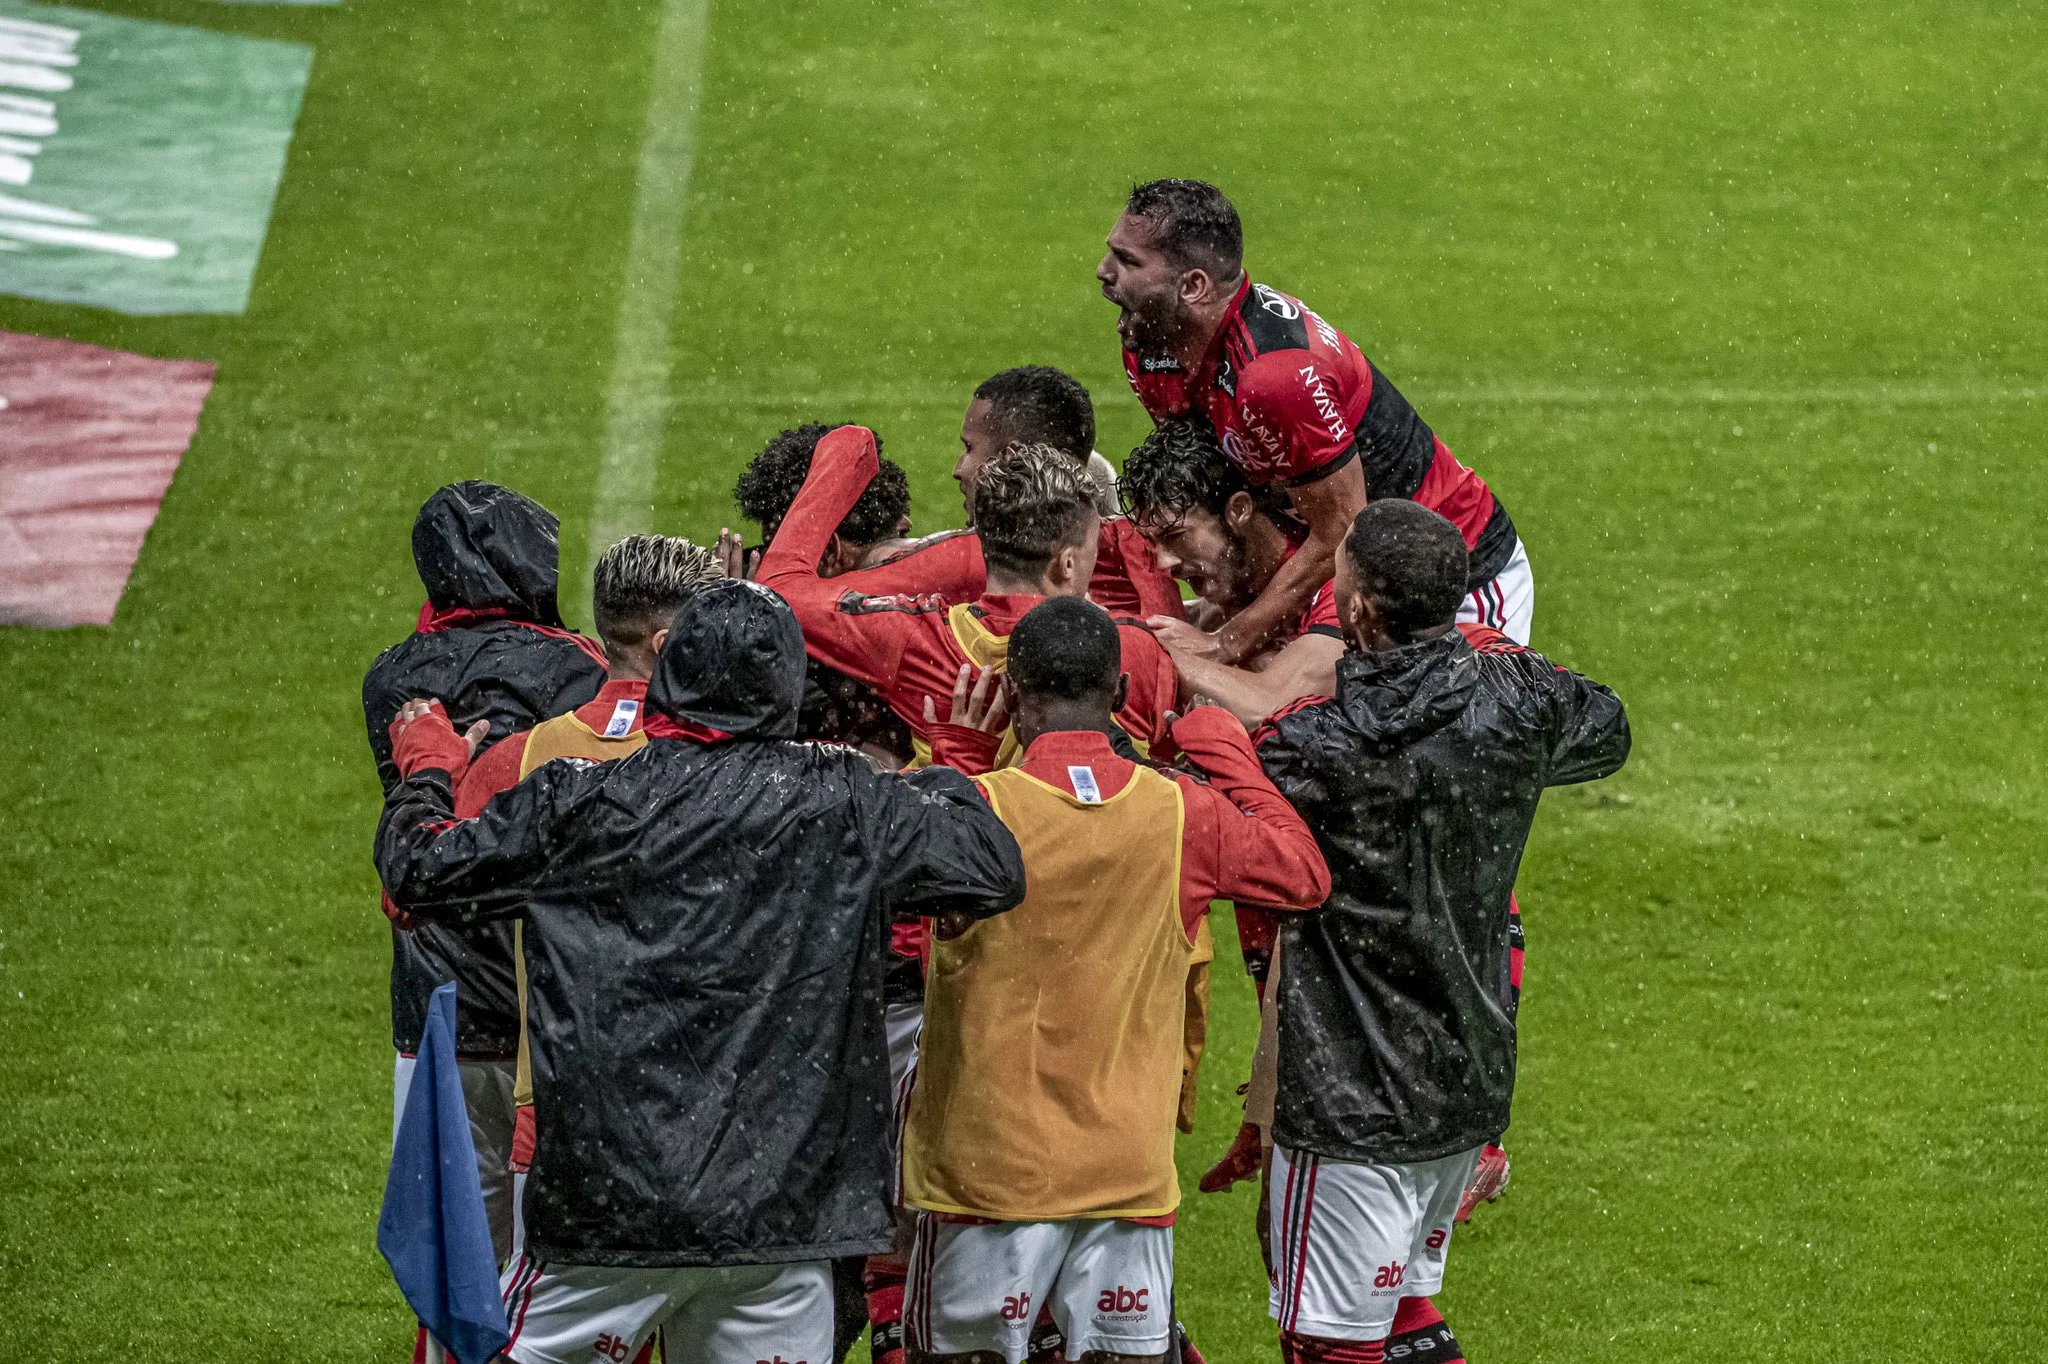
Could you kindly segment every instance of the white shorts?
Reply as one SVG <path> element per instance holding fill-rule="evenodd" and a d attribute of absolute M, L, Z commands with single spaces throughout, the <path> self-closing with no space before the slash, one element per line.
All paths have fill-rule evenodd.
<path fill-rule="evenodd" d="M 1460 623 L 1477 623 L 1493 626 L 1519 645 L 1528 646 L 1531 633 L 1534 600 L 1533 575 L 1523 544 L 1518 538 L 1511 558 L 1494 579 L 1467 597 L 1460 607 L 1456 619 Z"/>
<path fill-rule="evenodd" d="M 516 1062 L 510 1061 L 459 1061 L 458 1066 L 467 1108 L 480 1181 L 495 1254 L 501 1267 L 514 1251 L 515 1190 L 509 1168 L 515 1112 L 512 1096 L 516 1075 Z M 394 1071 L 393 1142 L 403 1115 L 416 1061 L 415 1057 L 397 1053 Z"/>
<path fill-rule="evenodd" d="M 637 1268 L 545 1264 L 523 1254 L 502 1279 L 511 1340 L 504 1353 L 521 1364 L 628 1364 L 657 1332 L 664 1332 L 669 1364 L 748 1364 L 778 1360 L 785 1364 L 831 1364 L 834 1348 L 834 1311 L 831 1267 L 827 1261 L 716 1268 Z"/>
<path fill-rule="evenodd" d="M 1401 1298 L 1431 1296 L 1440 1289 L 1455 1214 L 1483 1147 L 1428 1162 L 1401 1164 L 1351 1164 L 1277 1146 L 1273 1150 L 1270 1232 L 1276 1276 L 1270 1290 L 1269 1313 L 1284 1330 L 1329 1339 L 1375 1341 L 1388 1337 Z"/>
<path fill-rule="evenodd" d="M 1008 1364 L 1021 1364 L 1041 1305 L 1046 1307 L 1065 1338 L 1065 1358 L 1076 1361 L 1091 1350 L 1138 1356 L 1158 1355 L 1167 1351 L 1172 1322 L 1173 1228 L 1094 1219 L 1046 1222 L 961 1223 L 921 1214 L 912 1247 L 905 1305 L 906 1332 L 911 1348 L 933 1353 L 1000 1352 Z"/>
<path fill-rule="evenodd" d="M 907 1118 L 918 1058 L 923 1018 L 922 1002 L 886 1004 L 884 1011 L 884 1026 L 890 1073 L 891 1099 L 890 1156 L 892 1172 L 892 1201 L 901 1205 L 901 1153 L 903 1129 Z"/>

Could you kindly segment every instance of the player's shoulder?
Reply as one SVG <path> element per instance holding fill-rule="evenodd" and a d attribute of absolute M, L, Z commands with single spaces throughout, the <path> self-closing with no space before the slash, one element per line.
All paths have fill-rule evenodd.
<path fill-rule="evenodd" d="M 1240 306 L 1233 350 L 1239 386 L 1255 389 L 1279 383 L 1298 386 L 1304 367 L 1313 365 L 1343 371 L 1363 367 L 1363 356 L 1343 333 L 1297 298 L 1262 284 L 1253 284 Z"/>
<path fill-rule="evenodd" d="M 1459 622 L 1455 627 L 1477 653 L 1500 655 L 1530 652 L 1526 647 L 1518 643 L 1493 626 L 1474 622 Z"/>
<path fill-rule="evenodd" d="M 1118 630 L 1122 646 L 1123 657 L 1127 666 L 1135 659 L 1149 660 L 1167 655 L 1164 647 L 1153 632 L 1140 620 L 1133 616 L 1111 615 Z"/>
<path fill-rule="evenodd" d="M 870 569 L 899 565 L 920 555 L 939 551 L 957 554 L 979 555 L 980 551 L 980 537 L 973 528 L 956 528 L 932 533 L 899 545 L 861 568 Z"/>
<path fill-rule="evenodd" d="M 858 616 L 873 615 L 942 616 L 950 610 L 951 604 L 942 595 L 901 593 L 895 594 L 871 594 L 850 590 L 841 594 L 835 603 L 835 609 L 841 614 Z"/>
<path fill-rule="evenodd" d="M 1310 311 L 1300 300 L 1266 285 L 1253 283 L 1239 305 L 1238 313 L 1243 349 L 1241 361 L 1248 364 L 1258 358 L 1285 352 L 1308 350 L 1311 338 Z M 1284 357 L 1276 357 L 1276 363 L 1284 363 Z"/>
<path fill-rule="evenodd" d="M 1317 731 L 1338 718 L 1333 696 L 1319 694 L 1308 694 L 1294 699 L 1275 711 L 1251 731 L 1251 741 L 1263 756 L 1270 748 L 1298 741 L 1305 735 Z"/>

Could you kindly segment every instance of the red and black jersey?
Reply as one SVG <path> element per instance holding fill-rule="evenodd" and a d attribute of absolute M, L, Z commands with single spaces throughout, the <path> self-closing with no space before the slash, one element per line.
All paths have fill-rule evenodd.
<path fill-rule="evenodd" d="M 1033 594 L 983 594 L 971 602 L 952 604 L 935 595 L 873 596 L 846 586 L 846 577 L 820 578 L 816 566 L 830 535 L 879 466 L 871 431 L 848 425 L 828 434 L 818 445 L 807 477 L 759 567 L 759 582 L 786 598 L 801 623 L 810 657 L 873 688 L 909 728 L 922 749 L 927 741 L 923 707 L 927 697 L 948 708 L 960 664 L 1000 668 L 1006 661 L 1007 639 L 1016 622 L 1043 598 Z M 1177 706 L 1177 679 L 1170 658 L 1147 628 L 1134 621 L 1119 621 L 1124 667 L 1130 678 L 1128 698 L 1117 719 L 1137 744 L 1148 745 L 1164 730 L 1163 716 Z"/>
<path fill-rule="evenodd" d="M 1155 421 L 1199 413 L 1212 424 L 1228 457 L 1253 484 L 1301 485 L 1329 475 L 1353 457 L 1360 459 L 1368 498 L 1406 498 L 1431 507 L 1458 526 L 1472 555 L 1468 584 L 1473 590 L 1496 577 L 1513 555 L 1517 535 L 1510 519 L 1479 475 L 1462 465 L 1357 345 L 1298 300 L 1245 277 L 1208 352 L 1191 373 L 1173 359 L 1124 357 L 1129 382 Z"/>

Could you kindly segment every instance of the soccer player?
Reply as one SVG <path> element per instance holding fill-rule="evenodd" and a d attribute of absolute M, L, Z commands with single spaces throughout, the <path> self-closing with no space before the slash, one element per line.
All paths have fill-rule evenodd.
<path fill-rule="evenodd" d="M 1207 647 L 1223 663 L 1240 663 L 1266 649 L 1269 637 L 1299 615 L 1333 572 L 1338 547 L 1367 498 L 1412 498 L 1452 519 L 1468 545 L 1470 564 L 1461 615 L 1526 639 L 1534 585 L 1513 523 L 1482 480 L 1459 462 L 1354 343 L 1297 299 L 1251 280 L 1243 267 L 1241 221 L 1229 200 L 1213 184 L 1169 178 L 1134 187 L 1110 235 L 1097 274 L 1104 296 L 1121 309 L 1117 323 L 1129 380 L 1155 422 L 1192 414 L 1208 418 L 1229 457 L 1253 484 L 1283 488 L 1308 532 L 1299 552 L 1284 563 L 1263 592 L 1211 638 Z"/>
<path fill-rule="evenodd" d="M 966 530 L 940 532 L 917 541 L 869 551 L 857 568 L 829 550 L 819 565 L 821 576 L 845 576 L 844 586 L 871 595 L 938 596 L 950 604 L 972 601 L 986 590 L 987 569 L 974 525 L 973 478 L 989 457 L 1010 445 L 1042 445 L 1063 455 L 1087 472 L 1101 518 L 1095 566 L 1088 584 L 1088 595 L 1115 615 L 1139 619 L 1155 615 L 1180 616 L 1180 595 L 1135 531 L 1117 512 L 1113 470 L 1093 449 L 1095 425 L 1092 403 L 1085 388 L 1060 370 L 1046 366 L 1025 366 L 999 372 L 977 387 L 962 422 L 962 453 L 954 468 L 970 525 Z M 778 480 L 777 523 L 795 492 Z M 737 556 L 737 541 L 722 533 L 721 550 Z M 773 529 L 759 516 L 766 539 L 772 539 Z"/>
<path fill-rule="evenodd" d="M 1047 446 L 1012 447 L 987 462 L 975 477 L 978 532 L 987 567 L 987 590 L 974 600 L 953 605 L 936 595 L 871 596 L 819 575 L 816 567 L 833 531 L 878 467 L 872 434 L 861 427 L 840 427 L 820 441 L 804 486 L 760 564 L 759 580 L 783 594 L 799 616 L 810 656 L 874 688 L 911 730 L 923 757 L 927 754 L 925 701 L 951 693 L 962 670 L 1001 669 L 1010 630 L 1026 611 L 1046 597 L 1082 595 L 1088 587 L 1099 541 L 1099 518 L 1084 467 Z M 1178 686 L 1171 661 L 1143 625 L 1119 625 L 1130 684 L 1118 721 L 1134 743 L 1144 747 L 1164 730 L 1163 716 L 1175 705 Z"/>
<path fill-rule="evenodd" d="M 434 703 L 409 701 L 393 729 L 403 781 L 387 799 L 377 838 L 377 868 L 394 902 L 429 920 L 523 913 L 529 962 L 529 1014 L 537 1141 L 525 1194 L 526 1248 L 504 1276 L 514 1362 L 539 1364 L 627 1358 L 659 1329 L 707 1364 L 825 1360 L 834 1346 L 830 1259 L 887 1248 L 886 1083 L 880 990 L 887 913 L 932 914 L 950 924 L 1003 911 L 1023 899 L 1024 873 L 1016 843 L 973 787 L 954 771 L 888 775 L 845 747 L 792 742 L 803 671 L 802 632 L 784 601 L 754 584 L 726 582 L 698 593 L 674 619 L 647 692 L 646 747 L 613 763 L 551 762 L 493 798 L 475 820 L 453 820 L 453 793 L 469 751 Z"/>
<path fill-rule="evenodd" d="M 1329 880 L 1308 830 L 1261 774 L 1242 726 L 1216 707 L 1199 708 L 1173 723 L 1172 737 L 1208 780 L 1157 771 L 1116 755 L 1110 737 L 1124 686 L 1120 632 L 1101 608 L 1068 596 L 1039 603 L 1015 625 L 1003 684 L 1023 754 L 1022 763 L 976 778 L 1022 849 L 1029 889 L 1021 906 L 932 946 L 923 1051 L 904 1139 L 905 1201 L 923 1211 L 913 1251 L 908 1309 L 913 1361 L 1023 1360 L 1040 1303 L 1049 1307 L 1071 1360 L 1163 1359 L 1172 1320 L 1172 1221 L 1179 1199 L 1172 1144 L 1181 1083 L 1184 982 L 1212 899 L 1241 896 L 1302 909 L 1321 903 Z M 941 757 L 957 737 L 978 757 L 987 749 L 952 723 L 933 727 Z"/>
<path fill-rule="evenodd" d="M 1623 705 L 1610 691 L 1496 635 L 1480 650 L 1455 625 L 1469 579 L 1469 551 L 1456 525 L 1414 502 L 1387 498 L 1365 508 L 1345 540 L 1336 587 L 1338 615 L 1353 649 L 1339 663 L 1335 699 L 1307 701 L 1281 714 L 1256 737 L 1260 761 L 1314 832 L 1332 871 L 1333 893 L 1317 912 L 1283 919 L 1278 997 L 1278 1069 L 1271 1234 L 1276 1273 L 1269 1301 L 1289 1363 L 1360 1364 L 1420 1353 L 1417 1330 L 1437 1360 L 1459 1356 L 1443 1323 L 1403 1323 L 1402 1302 L 1439 1290 L 1457 1208 L 1484 1148 L 1508 1126 L 1517 1038 L 1509 987 L 1507 913 L 1513 882 L 1543 789 L 1610 776 L 1626 760 L 1630 735 Z"/>
<path fill-rule="evenodd" d="M 878 469 L 833 531 L 818 565 L 819 577 L 851 576 L 846 584 L 868 591 L 893 591 L 895 579 L 861 571 L 915 543 L 903 539 L 909 528 L 909 491 L 903 471 L 893 461 L 880 457 L 881 441 L 877 436 Z M 812 659 L 807 665 L 805 697 L 799 715 L 798 737 L 855 745 L 885 765 L 901 769 L 913 754 L 908 730 L 870 688 Z M 735 486 L 734 501 L 741 514 L 759 525 L 763 542 L 771 541 L 807 478 L 818 441 L 838 424 L 809 423 L 780 432 L 749 463 Z M 754 577 L 761 550 L 748 555 L 739 536 L 722 529 L 717 546 L 728 577 Z M 940 582 L 935 590 L 950 590 L 956 599 L 970 599 L 982 589 L 978 578 L 971 586 L 964 580 Z"/>
<path fill-rule="evenodd" d="M 919 543 L 906 538 L 910 529 L 910 496 L 904 471 L 893 461 L 881 456 L 882 441 L 876 436 L 877 472 L 833 532 L 818 567 L 821 576 L 833 577 L 869 567 Z M 819 440 L 845 423 L 807 423 L 780 432 L 747 464 L 734 488 L 734 503 L 743 516 L 759 525 L 763 544 L 772 539 L 807 476 Z M 724 566 L 729 577 L 749 576 L 744 565 L 728 557 Z M 737 538 L 722 536 L 721 554 L 738 548 Z"/>
<path fill-rule="evenodd" d="M 1207 421 L 1190 417 L 1161 422 L 1126 462 L 1121 491 L 1132 521 L 1156 547 L 1161 565 L 1192 588 L 1200 600 L 1226 622 L 1256 599 L 1306 538 L 1279 489 L 1250 485 L 1227 458 Z M 1331 696 L 1344 643 L 1334 604 L 1334 583 L 1327 583 L 1251 666 L 1230 666 L 1185 645 L 1194 627 L 1179 621 L 1156 619 L 1150 622 L 1172 654 L 1186 689 L 1216 702 L 1252 726 L 1304 696 Z M 1259 1065 L 1255 1066 L 1245 1124 L 1226 1156 L 1200 1182 L 1204 1192 L 1218 1191 L 1259 1171 L 1262 1134 L 1270 1129 L 1272 1009 L 1266 1006 Z M 1278 919 L 1269 911 L 1242 905 L 1237 910 L 1240 945 L 1263 1002 Z M 1489 1147 L 1461 1213 L 1462 1221 L 1474 1203 L 1496 1197 L 1507 1181 L 1507 1156 L 1499 1147 Z M 1520 991 L 1523 937 L 1520 911 L 1510 898 L 1511 985 Z M 1479 646 L 1499 636 L 1491 628 L 1463 621 L 1458 627 Z"/>
<path fill-rule="evenodd" d="M 978 385 L 962 421 L 962 451 L 953 469 L 971 529 L 975 522 L 975 479 L 982 465 L 995 454 L 1014 444 L 1044 444 L 1084 464 L 1097 490 L 1097 506 L 1102 515 L 1096 563 L 1087 595 L 1115 616 L 1143 619 L 1157 614 L 1177 618 L 1182 614 L 1181 596 L 1128 519 L 1118 514 L 1114 469 L 1094 450 L 1096 429 L 1092 401 L 1085 387 L 1061 370 L 1047 366 L 1025 366 L 1002 371 Z M 964 535 L 948 552 L 979 555 L 978 541 Z"/>
<path fill-rule="evenodd" d="M 1301 552 L 1308 534 L 1279 489 L 1251 484 L 1227 457 L 1206 419 L 1172 417 L 1158 424 L 1127 460 L 1120 490 L 1130 521 L 1153 547 L 1162 569 L 1188 584 L 1216 621 L 1230 622 L 1261 597 L 1283 566 Z M 1334 585 L 1326 581 L 1311 597 L 1306 607 L 1269 635 L 1268 648 L 1242 667 L 1215 658 L 1198 628 L 1184 621 L 1160 618 L 1148 622 L 1173 656 L 1186 688 L 1223 706 L 1248 725 L 1256 725 L 1288 703 L 1306 695 L 1331 693 L 1344 644 L 1334 608 Z"/>
<path fill-rule="evenodd" d="M 387 730 L 407 698 L 425 695 L 442 697 L 451 721 L 466 728 L 484 722 L 483 749 L 592 698 L 606 679 L 606 658 L 594 643 L 564 628 L 557 606 L 558 520 L 537 503 L 497 484 L 472 481 L 441 487 L 421 507 L 412 532 L 413 557 L 428 598 L 412 635 L 381 654 L 366 673 L 362 695 L 369 742 L 386 795 L 400 783 Z M 386 902 L 393 916 L 391 1002 L 394 1051 L 394 1133 L 405 1102 L 430 994 L 439 984 L 458 982 L 457 1049 L 494 1245 L 501 1259 L 510 1252 L 515 1211 L 508 1159 L 514 1131 L 515 1058 L 520 1031 L 510 924 L 408 923 Z"/>
<path fill-rule="evenodd" d="M 510 736 L 481 753 L 470 765 L 453 797 L 457 819 L 475 818 L 495 794 L 517 783 L 548 762 L 565 757 L 599 762 L 627 756 L 645 745 L 646 693 L 660 647 L 677 612 L 696 594 L 724 577 L 714 555 L 683 538 L 637 534 L 615 544 L 602 555 L 593 574 L 594 621 L 609 664 L 607 679 L 596 697 L 585 705 Z M 512 920 L 519 1042 L 514 1090 L 515 1118 L 508 1164 L 513 1175 L 514 1251 L 518 1250 L 518 1196 L 531 1162 L 534 1141 L 532 1085 L 526 1019 L 527 989 L 522 922 Z"/>

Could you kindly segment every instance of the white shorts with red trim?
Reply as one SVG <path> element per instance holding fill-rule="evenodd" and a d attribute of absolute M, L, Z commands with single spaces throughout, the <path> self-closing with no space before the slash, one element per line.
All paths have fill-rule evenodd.
<path fill-rule="evenodd" d="M 1378 1341 L 1388 1337 L 1401 1298 L 1431 1296 L 1440 1289 L 1456 1211 L 1483 1147 L 1431 1161 L 1405 1164 L 1351 1164 L 1277 1146 L 1273 1152 L 1270 1230 L 1276 1276 L 1270 1288 L 1269 1313 L 1285 1331 L 1337 1340 Z"/>
<path fill-rule="evenodd" d="M 1460 607 L 1456 619 L 1458 623 L 1478 623 L 1493 627 L 1518 644 L 1528 647 L 1533 619 L 1534 594 L 1532 570 L 1522 542 L 1518 538 L 1511 558 L 1496 577 L 1466 598 Z"/>
<path fill-rule="evenodd" d="M 900 1159 L 904 1126 L 907 1119 L 918 1059 L 923 1017 L 922 1002 L 888 1003 L 884 1010 L 885 1038 L 890 1072 L 891 1100 L 890 1155 L 892 1172 L 892 1200 L 901 1206 L 901 1176 Z"/>
<path fill-rule="evenodd" d="M 1021 1364 L 1041 1305 L 1047 1308 L 1065 1338 L 1065 1357 L 1074 1361 L 1090 1350 L 1148 1357 L 1166 1352 L 1172 1322 L 1173 1228 L 1102 1219 L 1038 1222 L 968 1223 L 920 1213 L 911 1251 L 905 1308 L 906 1335 L 912 1349 L 935 1353 L 1000 1352 L 1008 1364 Z"/>
<path fill-rule="evenodd" d="M 504 1353 L 520 1364 L 630 1364 L 658 1331 L 666 1334 L 672 1359 L 698 1364 L 750 1364 L 779 1360 L 783 1364 L 832 1364 L 834 1346 L 832 1271 L 828 1261 L 713 1268 L 636 1268 L 546 1264 L 524 1253 L 502 1282 L 511 1339 Z"/>
<path fill-rule="evenodd" d="M 458 1066 L 466 1103 L 480 1182 L 495 1253 L 501 1266 L 513 1255 L 515 1196 L 508 1164 L 513 1138 L 515 1106 L 511 1100 L 517 1071 L 515 1061 L 462 1061 Z M 417 1058 L 398 1052 L 395 1060 L 393 1142 L 404 1111 Z"/>

